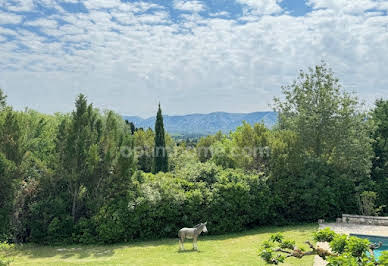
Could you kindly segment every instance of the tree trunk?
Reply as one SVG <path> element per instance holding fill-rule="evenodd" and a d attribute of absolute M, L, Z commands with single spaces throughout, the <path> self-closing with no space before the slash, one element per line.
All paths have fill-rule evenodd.
<path fill-rule="evenodd" d="M 72 212 L 73 222 L 75 222 L 76 209 L 76 205 L 77 201 L 79 188 L 78 187 L 74 189 L 73 193 L 73 197 Z"/>

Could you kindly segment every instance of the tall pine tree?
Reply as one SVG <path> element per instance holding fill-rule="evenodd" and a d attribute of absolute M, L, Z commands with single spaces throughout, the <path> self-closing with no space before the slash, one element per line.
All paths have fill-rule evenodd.
<path fill-rule="evenodd" d="M 163 120 L 162 112 L 159 103 L 158 110 L 155 125 L 155 138 L 154 157 L 152 171 L 153 173 L 157 173 L 161 171 L 163 172 L 167 172 L 168 170 L 168 156 L 165 143 L 165 134 Z"/>
<path fill-rule="evenodd" d="M 6 100 L 7 96 L 5 95 L 1 89 L 0 87 L 0 110 L 4 108 L 5 108 L 6 104 Z"/>

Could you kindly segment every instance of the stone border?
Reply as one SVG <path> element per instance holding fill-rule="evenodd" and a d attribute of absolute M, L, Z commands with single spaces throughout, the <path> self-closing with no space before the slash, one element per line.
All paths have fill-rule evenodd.
<path fill-rule="evenodd" d="M 371 216 L 351 215 L 347 214 L 343 214 L 342 217 L 342 223 L 361 224 L 377 225 L 388 226 L 388 217 Z"/>

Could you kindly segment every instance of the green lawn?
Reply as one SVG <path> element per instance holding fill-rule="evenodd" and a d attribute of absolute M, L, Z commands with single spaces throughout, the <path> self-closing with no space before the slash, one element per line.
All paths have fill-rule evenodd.
<path fill-rule="evenodd" d="M 191 250 L 192 247 L 190 239 L 185 244 L 186 252 L 178 252 L 178 239 L 168 239 L 156 241 L 150 241 L 138 242 L 130 244 L 121 244 L 101 246 L 63 246 L 53 247 L 30 245 L 26 245 L 22 247 L 18 247 L 14 254 L 14 262 L 10 265 L 123 265 L 236 265 L 265 265 L 258 255 L 258 248 L 261 242 L 267 239 L 272 234 L 276 232 L 282 232 L 287 238 L 295 240 L 299 245 L 305 241 L 312 238 L 312 232 L 318 229 L 316 225 L 304 225 L 300 226 L 276 227 L 264 227 L 242 233 L 217 236 L 200 236 L 198 243 L 199 251 L 195 252 Z M 289 259 L 284 265 L 313 265 L 313 257 L 309 256 L 300 260 L 293 258 Z M 306 244 L 300 246 L 306 247 Z"/>

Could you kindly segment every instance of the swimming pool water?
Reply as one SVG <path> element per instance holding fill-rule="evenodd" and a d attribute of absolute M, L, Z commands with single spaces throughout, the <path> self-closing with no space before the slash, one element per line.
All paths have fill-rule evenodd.
<path fill-rule="evenodd" d="M 383 245 L 380 248 L 375 250 L 374 253 L 376 257 L 378 259 L 383 251 L 388 251 L 388 237 L 372 236 L 364 235 L 360 235 L 352 234 L 350 235 L 358 237 L 360 238 L 367 239 L 372 243 L 377 243 L 382 242 Z"/>

